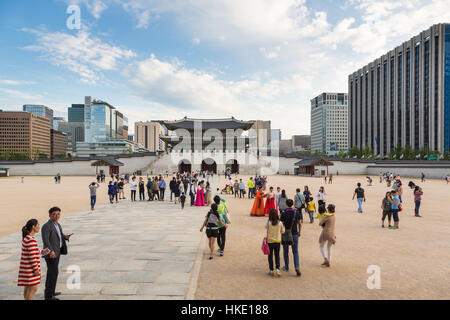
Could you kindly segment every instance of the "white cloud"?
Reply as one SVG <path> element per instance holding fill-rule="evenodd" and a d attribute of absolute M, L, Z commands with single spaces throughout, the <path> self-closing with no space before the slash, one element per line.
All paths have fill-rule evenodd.
<path fill-rule="evenodd" d="M 32 85 L 37 84 L 37 82 L 31 81 L 14 80 L 4 79 L 0 79 L 0 84 L 15 86 L 26 85 Z"/>
<path fill-rule="evenodd" d="M 39 52 L 43 54 L 43 58 L 58 66 L 61 66 L 81 76 L 81 81 L 89 83 L 94 83 L 103 76 L 102 71 L 113 70 L 117 70 L 119 63 L 124 60 L 137 56 L 133 51 L 110 44 L 102 42 L 99 38 L 92 37 L 89 32 L 85 30 L 81 30 L 75 34 L 71 34 L 62 32 L 48 32 L 44 30 L 26 29 L 22 29 L 36 35 L 38 44 L 27 46 L 23 49 L 25 49 Z"/>
<path fill-rule="evenodd" d="M 32 94 L 25 92 L 24 92 L 17 90 L 2 88 L 0 86 L 0 92 L 2 92 L 12 98 L 17 98 L 22 100 L 23 101 L 38 101 L 44 98 L 44 96 L 40 94 Z"/>
<path fill-rule="evenodd" d="M 108 8 L 108 0 L 66 0 L 66 1 L 69 5 L 73 4 L 78 5 L 80 5 L 84 4 L 91 14 L 95 19 L 100 19 L 102 12 Z"/>
<path fill-rule="evenodd" d="M 200 45 L 200 39 L 196 37 L 196 38 L 193 39 L 193 43 L 198 45 L 199 43 Z"/>
<path fill-rule="evenodd" d="M 270 59 L 278 58 L 280 50 L 280 46 L 277 46 L 273 48 L 274 49 L 270 51 L 265 48 L 264 47 L 260 48 L 260 52 L 262 53 L 265 58 Z"/>

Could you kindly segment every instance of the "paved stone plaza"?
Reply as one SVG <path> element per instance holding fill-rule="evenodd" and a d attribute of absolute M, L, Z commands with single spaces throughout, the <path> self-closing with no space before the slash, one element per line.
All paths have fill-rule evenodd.
<path fill-rule="evenodd" d="M 56 290 L 62 292 L 61 300 L 74 299 L 81 300 L 103 299 L 193 299 L 204 248 L 203 235 L 199 231 L 208 208 L 190 207 L 188 197 L 185 209 L 168 201 L 169 192 L 166 192 L 166 201 L 140 202 L 131 203 L 129 199 L 123 200 L 117 204 L 99 206 L 94 212 L 86 211 L 64 217 L 64 210 L 60 222 L 66 234 L 74 233 L 68 245 L 68 256 L 61 256 L 58 283 Z M 16 233 L 0 238 L 0 299 L 23 299 L 23 287 L 17 287 L 17 280 L 20 257 L 21 234 Z M 79 266 L 81 273 L 81 289 L 69 289 L 65 283 L 71 274 L 66 271 L 69 265 Z M 45 285 L 46 263 L 41 259 L 42 278 L 35 300 L 42 299 Z M 40 232 L 36 237 L 42 250 L 42 242 Z M 40 221 L 41 226 L 47 221 Z"/>

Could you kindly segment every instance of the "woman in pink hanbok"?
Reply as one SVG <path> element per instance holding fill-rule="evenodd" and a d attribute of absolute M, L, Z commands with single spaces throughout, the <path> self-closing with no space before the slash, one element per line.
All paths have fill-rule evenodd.
<path fill-rule="evenodd" d="M 205 206 L 205 200 L 204 185 L 204 181 L 201 181 L 199 185 L 199 189 L 198 187 L 197 192 L 196 198 L 194 204 L 194 206 Z"/>

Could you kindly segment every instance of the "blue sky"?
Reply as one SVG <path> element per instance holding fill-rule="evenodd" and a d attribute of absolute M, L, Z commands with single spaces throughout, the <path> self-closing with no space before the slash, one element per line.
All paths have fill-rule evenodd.
<path fill-rule="evenodd" d="M 0 110 L 19 110 L 24 103 L 44 104 L 55 109 L 58 116 L 66 116 L 67 107 L 74 103 L 83 103 L 85 94 L 107 101 L 129 117 L 131 132 L 135 121 L 158 119 L 177 119 L 186 116 L 200 118 L 234 117 L 246 120 L 255 119 L 272 120 L 272 128 L 281 128 L 283 140 L 294 134 L 310 134 L 310 99 L 323 92 L 347 92 L 347 78 L 350 73 L 427 28 L 436 23 L 450 22 L 450 0 L 341 0 L 276 0 L 188 0 L 40 0 L 0 0 Z M 66 21 L 71 15 L 65 12 L 70 4 L 79 6 L 81 14 L 81 29 L 67 29 Z"/>

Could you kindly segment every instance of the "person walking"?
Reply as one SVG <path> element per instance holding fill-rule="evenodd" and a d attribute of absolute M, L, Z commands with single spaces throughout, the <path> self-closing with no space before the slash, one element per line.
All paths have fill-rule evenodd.
<path fill-rule="evenodd" d="M 114 197 L 117 204 L 118 202 L 119 187 L 118 185 L 119 179 L 117 176 L 116 179 L 113 183 L 114 189 L 114 196 L 113 199 Z"/>
<path fill-rule="evenodd" d="M 362 207 L 362 203 L 364 200 L 364 202 L 366 201 L 364 189 L 362 188 L 361 187 L 361 183 L 358 182 L 357 184 L 357 188 L 354 190 L 354 194 L 352 200 L 354 200 L 355 196 L 356 196 L 358 204 L 358 211 L 359 213 L 363 213 Z"/>
<path fill-rule="evenodd" d="M 386 192 L 385 196 L 382 201 L 381 210 L 382 208 L 382 228 L 386 227 L 384 225 L 385 218 L 388 217 L 388 223 L 389 223 L 388 227 L 391 228 L 391 224 L 392 212 L 391 202 L 389 201 L 391 194 L 391 192 Z"/>
<path fill-rule="evenodd" d="M 184 209 L 186 198 L 185 194 L 183 191 L 180 197 L 181 209 Z"/>
<path fill-rule="evenodd" d="M 18 286 L 24 286 L 24 291 L 23 295 L 25 300 L 33 300 L 41 280 L 40 253 L 37 242 L 34 235 L 39 232 L 39 224 L 37 219 L 30 219 L 22 229 L 22 247 L 18 280 Z"/>
<path fill-rule="evenodd" d="M 325 191 L 323 186 L 321 186 L 316 196 L 317 196 L 318 204 L 320 207 L 321 205 L 325 206 L 326 201 L 325 196 L 328 194 Z"/>
<path fill-rule="evenodd" d="M 130 185 L 131 197 L 131 201 L 136 201 L 136 192 L 137 186 L 136 177 L 132 177 L 132 179 L 129 183 Z"/>
<path fill-rule="evenodd" d="M 289 270 L 289 246 L 293 247 L 292 248 L 292 252 L 294 261 L 294 265 L 296 272 L 297 276 L 301 276 L 300 266 L 299 261 L 298 244 L 298 240 L 300 236 L 302 224 L 301 221 L 300 211 L 293 209 L 294 202 L 291 198 L 286 201 L 287 207 L 282 213 L 280 219 L 283 223 L 286 230 L 290 230 L 292 237 L 292 244 L 282 243 L 283 245 L 284 266 L 282 268 L 283 271 L 288 272 Z"/>
<path fill-rule="evenodd" d="M 402 202 L 403 204 L 402 198 L 403 192 L 403 188 L 402 183 L 400 179 L 398 179 L 397 182 L 397 194 L 399 198 L 401 204 Z"/>
<path fill-rule="evenodd" d="M 42 239 L 44 248 L 48 248 L 50 252 L 45 258 L 47 269 L 46 281 L 44 295 L 46 300 L 60 300 L 55 297 L 61 293 L 55 291 L 58 275 L 58 268 L 60 259 L 60 255 L 64 255 L 67 254 L 67 246 L 66 241 L 69 241 L 71 235 L 64 234 L 61 226 L 58 222 L 61 214 L 61 209 L 57 207 L 53 207 L 49 209 L 49 215 L 50 219 L 42 226 Z"/>
<path fill-rule="evenodd" d="M 177 204 L 181 195 L 181 181 L 179 180 L 177 180 L 174 186 L 174 204 Z"/>
<path fill-rule="evenodd" d="M 422 188 L 421 188 L 418 186 L 416 186 L 414 190 L 414 194 L 415 210 L 415 216 L 418 217 L 423 217 L 419 214 L 419 210 L 421 203 L 423 193 Z"/>
<path fill-rule="evenodd" d="M 305 203 L 308 203 L 309 201 L 310 196 L 311 198 L 311 191 L 310 193 L 309 188 L 308 186 L 304 186 L 304 190 L 303 193 L 305 201 Z"/>
<path fill-rule="evenodd" d="M 236 199 L 239 195 L 239 184 L 238 180 L 235 180 L 233 187 L 234 189 L 234 196 Z"/>
<path fill-rule="evenodd" d="M 147 183 L 146 185 L 148 197 L 148 201 L 153 201 L 153 197 L 152 190 L 153 183 L 150 177 L 148 177 Z"/>
<path fill-rule="evenodd" d="M 269 275 L 275 276 L 281 276 L 280 267 L 280 248 L 282 236 L 285 232 L 285 228 L 283 224 L 279 219 L 278 213 L 276 209 L 271 209 L 269 212 L 269 218 L 266 224 L 268 245 L 269 245 L 270 252 L 268 256 L 269 270 Z M 275 257 L 275 263 L 276 273 L 274 273 L 274 269 L 273 260 Z"/>
<path fill-rule="evenodd" d="M 329 175 L 328 184 L 332 184 L 333 176 L 332 174 Z"/>
<path fill-rule="evenodd" d="M 302 209 L 306 207 L 305 204 L 305 200 L 304 196 L 301 192 L 299 188 L 296 189 L 296 194 L 294 197 L 294 203 L 295 209 L 299 212 L 300 216 L 300 220 L 302 224 L 303 222 L 303 218 Z"/>
<path fill-rule="evenodd" d="M 212 203 L 212 193 L 211 186 L 209 182 L 206 182 L 205 192 L 206 204 L 208 206 L 210 206 Z"/>
<path fill-rule="evenodd" d="M 170 202 L 174 201 L 173 200 L 173 196 L 175 193 L 176 183 L 176 179 L 174 176 L 170 182 L 169 181 L 170 197 Z"/>
<path fill-rule="evenodd" d="M 398 198 L 395 190 L 392 190 L 389 198 L 389 202 L 391 203 L 392 214 L 394 222 L 394 226 L 388 227 L 391 229 L 399 229 L 399 217 L 398 215 L 400 202 L 399 198 Z"/>
<path fill-rule="evenodd" d="M 424 182 L 425 180 L 425 175 L 422 171 L 421 176 L 421 182 Z"/>
<path fill-rule="evenodd" d="M 229 223 L 228 222 L 226 218 L 227 208 L 227 204 L 225 200 L 221 199 L 221 197 L 216 195 L 213 199 L 218 208 L 218 212 L 220 216 L 219 223 L 218 228 L 219 226 L 218 232 L 217 243 L 219 247 L 218 251 L 221 257 L 222 256 L 224 255 L 225 244 L 226 240 L 226 232 L 228 225 L 221 222 Z"/>
<path fill-rule="evenodd" d="M 206 234 L 208 238 L 208 242 L 210 251 L 209 261 L 213 259 L 214 246 L 218 236 L 218 232 L 220 216 L 218 212 L 218 207 L 216 203 L 211 204 L 211 209 L 205 217 L 204 223 L 203 224 L 199 232 L 203 232 L 203 230 L 206 226 Z M 222 220 L 223 226 L 227 224 L 223 221 Z"/>
<path fill-rule="evenodd" d="M 160 192 L 160 201 L 164 201 L 165 190 L 166 188 L 166 183 L 164 179 L 164 177 L 160 177 L 160 181 L 159 179 L 158 185 Z"/>
<path fill-rule="evenodd" d="M 322 266 L 326 267 L 330 267 L 332 247 L 336 242 L 335 229 L 335 224 L 336 220 L 335 213 L 335 207 L 333 204 L 329 204 L 327 210 L 328 208 L 328 215 L 324 216 L 320 221 L 318 225 L 322 227 L 322 231 L 319 237 L 319 248 L 323 258 L 324 258 L 324 263 L 323 261 Z M 325 244 L 327 244 L 327 255 L 325 255 L 324 248 Z"/>
<path fill-rule="evenodd" d="M 96 192 L 98 187 L 99 189 L 100 185 L 98 183 L 94 182 L 93 182 L 87 187 L 89 187 L 90 193 L 90 202 L 91 210 L 95 210 L 94 209 L 96 202 Z"/>
<path fill-rule="evenodd" d="M 139 181 L 138 185 L 139 191 L 139 195 L 140 201 L 145 201 L 145 185 L 144 181 L 142 177 L 139 177 Z"/>
<path fill-rule="evenodd" d="M 309 201 L 306 203 L 306 207 L 305 211 L 307 211 L 309 215 L 310 219 L 310 223 L 313 223 L 314 221 L 314 216 L 316 212 L 315 205 L 313 197 L 309 197 Z"/>

